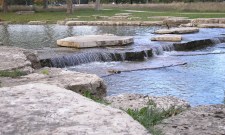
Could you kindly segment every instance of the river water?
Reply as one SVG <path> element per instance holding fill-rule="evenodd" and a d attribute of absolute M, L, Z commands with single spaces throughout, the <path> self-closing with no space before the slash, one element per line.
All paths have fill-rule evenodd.
<path fill-rule="evenodd" d="M 66 68 L 70 70 L 96 74 L 102 76 L 108 87 L 108 95 L 116 95 L 122 93 L 138 93 L 159 96 L 169 95 L 178 97 L 188 101 L 193 106 L 211 104 L 220 104 L 224 103 L 225 79 L 225 67 L 224 69 L 225 61 L 225 45 L 218 42 L 220 41 L 215 41 L 217 45 L 200 50 L 189 52 L 163 51 L 159 54 L 142 62 L 129 62 L 125 61 L 121 62 L 94 62 Z M 164 44 L 168 44 L 170 43 L 152 42 L 148 39 L 153 35 L 154 30 L 159 29 L 159 27 L 135 27 L 129 26 L 129 27 L 89 26 L 81 26 L 71 27 L 55 25 L 34 26 L 30 25 L 11 25 L 7 26 L 0 26 L 0 41 L 9 46 L 14 46 L 31 49 L 37 49 L 37 50 L 58 48 L 55 40 L 74 35 L 99 34 L 104 34 L 109 33 L 124 36 L 134 36 L 135 43 L 127 47 L 128 49 L 132 49 L 149 46 L 158 46 Z M 225 33 L 225 29 L 201 29 L 199 33 L 195 34 L 184 34 L 184 41 L 194 40 L 217 37 Z M 108 70 L 113 70 L 111 69 L 126 71 L 118 74 L 108 76 Z M 163 66 L 168 66 L 170 67 L 157 69 L 156 67 L 161 67 Z M 177 66 L 173 66 L 171 65 L 181 64 L 186 63 L 188 64 Z M 149 70 L 137 70 L 137 69 L 149 68 Z"/>

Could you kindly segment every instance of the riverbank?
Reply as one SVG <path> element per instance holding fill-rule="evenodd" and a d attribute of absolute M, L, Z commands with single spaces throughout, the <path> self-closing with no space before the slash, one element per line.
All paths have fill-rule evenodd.
<path fill-rule="evenodd" d="M 128 19 L 128 21 L 159 21 L 162 19 L 152 16 L 166 16 L 183 17 L 187 17 L 191 19 L 198 18 L 221 18 L 225 17 L 225 13 L 223 12 L 207 12 L 201 13 L 203 12 L 183 11 L 178 11 L 174 10 L 170 11 L 159 11 L 151 9 L 135 8 L 131 10 L 122 9 L 118 8 L 107 9 L 103 9 L 99 11 L 95 11 L 94 9 L 91 8 L 87 9 L 76 9 L 72 15 L 67 15 L 66 12 L 62 12 L 56 11 L 58 12 L 44 11 L 38 11 L 33 14 L 26 14 L 18 15 L 18 14 L 14 12 L 10 12 L 6 14 L 5 14 L 1 12 L 0 15 L 0 19 L 4 21 L 8 21 L 12 23 L 19 24 L 27 23 L 30 21 L 45 21 L 48 23 L 55 23 L 59 20 L 64 20 L 68 18 L 77 18 L 77 21 L 102 21 L 105 19 L 103 18 L 99 18 L 95 16 L 100 16 L 111 17 L 119 13 L 132 13 L 132 18 Z"/>

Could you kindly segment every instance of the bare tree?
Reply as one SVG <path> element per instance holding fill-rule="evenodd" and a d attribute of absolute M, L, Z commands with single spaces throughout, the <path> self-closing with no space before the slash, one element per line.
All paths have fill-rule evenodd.
<path fill-rule="evenodd" d="M 96 0 L 95 5 L 95 10 L 100 10 L 100 0 Z"/>
<path fill-rule="evenodd" d="M 73 12 L 73 1 L 71 0 L 66 0 L 67 4 L 67 12 L 68 14 L 72 14 Z"/>
<path fill-rule="evenodd" d="M 47 9 L 48 7 L 48 0 L 43 0 L 43 9 Z"/>
<path fill-rule="evenodd" d="M 6 13 L 8 12 L 8 1 L 7 0 L 3 0 L 3 12 Z"/>

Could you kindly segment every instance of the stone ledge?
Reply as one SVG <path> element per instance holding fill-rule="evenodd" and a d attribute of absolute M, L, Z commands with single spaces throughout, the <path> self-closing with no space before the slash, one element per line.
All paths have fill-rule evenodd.
<path fill-rule="evenodd" d="M 38 83 L 33 83 L 35 84 L 30 84 L 13 87 L 8 87 L 0 88 L 0 134 L 77 134 L 81 135 L 86 134 L 99 135 L 103 135 L 107 134 L 112 135 L 123 135 L 127 134 L 132 135 L 150 135 L 145 128 L 132 118 L 126 113 L 118 109 L 112 108 L 95 102 L 71 91 L 66 90 L 53 85 L 50 85 Z"/>
<path fill-rule="evenodd" d="M 152 37 L 151 40 L 154 41 L 160 41 L 175 42 L 180 42 L 182 40 L 182 36 L 180 35 L 171 35 L 165 34 L 167 35 L 163 35 Z"/>
<path fill-rule="evenodd" d="M 119 46 L 126 45 L 134 42 L 133 37 L 123 36 L 117 36 L 109 34 L 110 35 L 92 35 L 78 36 L 70 37 L 58 40 L 57 39 L 57 44 L 60 46 L 68 47 L 81 48 L 89 48 L 98 47 L 115 46 Z"/>
<path fill-rule="evenodd" d="M 67 71 L 57 68 L 46 68 L 36 71 L 35 73 L 20 77 L 15 79 L 11 78 L 5 78 L 0 78 L 1 82 L 1 86 L 7 87 L 10 86 L 15 86 L 24 84 L 37 83 L 41 83 L 55 85 L 59 87 L 74 91 L 78 93 L 83 94 L 87 91 L 88 91 L 93 95 L 99 98 L 106 96 L 106 86 L 101 78 L 100 79 L 97 75 L 91 74 L 80 73 L 78 72 Z"/>

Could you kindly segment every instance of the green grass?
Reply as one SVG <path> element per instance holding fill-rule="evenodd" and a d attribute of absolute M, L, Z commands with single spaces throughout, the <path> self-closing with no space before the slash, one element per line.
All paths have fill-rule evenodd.
<path fill-rule="evenodd" d="M 40 72 L 45 75 L 49 75 L 49 70 L 47 69 L 45 69 Z"/>
<path fill-rule="evenodd" d="M 89 91 L 85 91 L 83 95 L 84 96 L 88 98 L 93 100 L 94 101 L 102 104 L 109 105 L 109 104 L 106 100 L 98 98 L 92 95 Z"/>
<path fill-rule="evenodd" d="M 11 21 L 13 23 L 26 23 L 30 21 L 46 21 L 49 23 L 55 23 L 59 20 L 63 20 L 67 18 L 75 18 L 78 16 L 84 16 L 84 17 L 78 18 L 80 19 L 78 20 L 85 21 L 100 21 L 95 19 L 92 15 L 108 16 L 112 16 L 117 13 L 127 12 L 123 10 L 125 9 L 115 8 L 112 10 L 106 10 L 96 11 L 93 9 L 83 9 L 75 10 L 73 14 L 69 15 L 64 12 L 37 12 L 33 15 L 17 15 L 16 13 L 12 12 L 5 14 L 1 12 L 0 15 L 0 19 L 7 21 Z M 154 16 L 176 16 L 180 17 L 199 18 L 220 18 L 225 17 L 225 13 L 219 12 L 207 12 L 203 13 L 199 12 L 192 12 L 164 11 L 153 11 L 145 9 L 139 9 L 137 10 L 142 10 L 147 12 L 141 12 L 133 13 L 133 17 L 139 17 L 144 21 L 155 21 L 147 18 L 147 17 Z M 87 17 L 85 17 L 85 16 L 89 16 Z"/>
<path fill-rule="evenodd" d="M 153 104 L 146 107 L 145 107 L 139 110 L 136 110 L 128 109 L 126 112 L 132 117 L 144 126 L 151 134 L 156 135 L 163 135 L 162 131 L 153 127 L 158 124 L 162 121 L 162 120 L 175 115 L 179 114 L 182 110 L 183 109 L 172 107 L 170 109 L 166 110 L 161 110 L 157 108 L 156 108 L 155 104 Z"/>
<path fill-rule="evenodd" d="M 0 77 L 10 77 L 14 78 L 26 75 L 26 73 L 18 70 L 13 70 L 15 71 L 0 71 Z"/>

